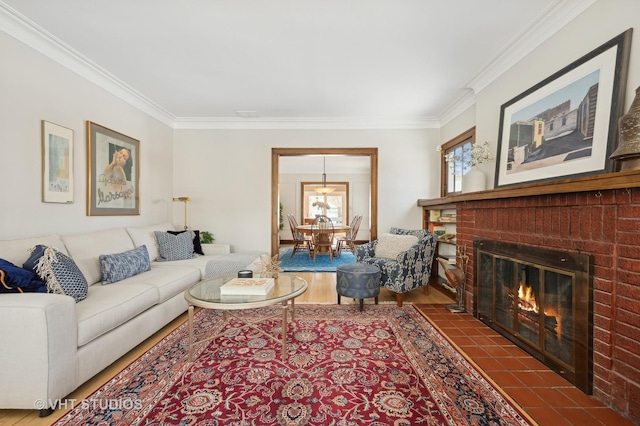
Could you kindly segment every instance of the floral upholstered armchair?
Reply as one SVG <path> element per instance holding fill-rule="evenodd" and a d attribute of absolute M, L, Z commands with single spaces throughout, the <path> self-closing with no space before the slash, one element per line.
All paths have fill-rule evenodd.
<path fill-rule="evenodd" d="M 427 292 L 436 245 L 436 236 L 425 230 L 409 230 L 397 228 L 391 228 L 390 233 L 380 235 L 377 240 L 356 247 L 356 253 L 357 261 L 378 266 L 381 272 L 381 286 L 396 293 L 396 299 L 398 306 L 402 306 L 404 293 L 419 287 L 424 287 L 424 291 Z"/>

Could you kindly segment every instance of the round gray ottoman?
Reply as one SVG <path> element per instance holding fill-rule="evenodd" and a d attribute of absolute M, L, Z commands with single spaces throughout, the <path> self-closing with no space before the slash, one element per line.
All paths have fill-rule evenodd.
<path fill-rule="evenodd" d="M 380 271 L 377 266 L 361 263 L 350 263 L 341 265 L 336 268 L 337 278 L 336 290 L 338 295 L 338 305 L 341 301 L 341 296 L 350 297 L 355 299 L 359 299 L 359 311 L 363 312 L 363 299 L 368 298 L 375 298 L 375 304 L 378 304 L 378 297 L 380 290 Z"/>

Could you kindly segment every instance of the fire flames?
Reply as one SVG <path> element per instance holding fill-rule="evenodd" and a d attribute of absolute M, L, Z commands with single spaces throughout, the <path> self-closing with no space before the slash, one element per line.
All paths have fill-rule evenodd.
<path fill-rule="evenodd" d="M 518 306 L 521 310 L 530 312 L 539 313 L 539 307 L 537 303 L 531 286 L 527 286 L 520 282 L 518 293 Z M 544 317 L 546 322 L 546 317 L 551 317 L 558 319 L 560 314 L 554 309 L 547 306 L 544 310 Z M 555 330 L 558 335 L 562 334 L 561 324 L 558 320 L 554 327 Z"/>
<path fill-rule="evenodd" d="M 519 308 L 526 311 L 532 311 L 539 314 L 539 308 L 536 302 L 532 287 L 526 286 L 521 282 L 518 290 Z"/>

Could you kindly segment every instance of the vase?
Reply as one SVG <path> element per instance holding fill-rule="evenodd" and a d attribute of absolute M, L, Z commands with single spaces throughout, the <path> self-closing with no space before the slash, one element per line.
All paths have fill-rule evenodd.
<path fill-rule="evenodd" d="M 628 112 L 619 119 L 619 144 L 617 148 L 610 158 L 616 160 L 621 161 L 620 171 L 640 169 L 640 86 L 636 90 L 636 95 Z"/>
<path fill-rule="evenodd" d="M 461 191 L 464 193 L 481 191 L 486 190 L 486 177 L 484 172 L 477 168 L 477 166 L 472 166 L 462 177 L 461 187 Z"/>

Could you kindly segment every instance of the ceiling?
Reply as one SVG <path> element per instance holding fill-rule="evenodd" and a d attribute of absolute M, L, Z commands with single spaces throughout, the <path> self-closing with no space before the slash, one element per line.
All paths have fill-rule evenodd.
<path fill-rule="evenodd" d="M 589 6 L 593 0 L 167 0 L 0 0 L 0 29 L 21 40 L 175 128 L 306 127 L 356 128 L 361 127 L 438 127 L 473 102 L 473 95 Z"/>

